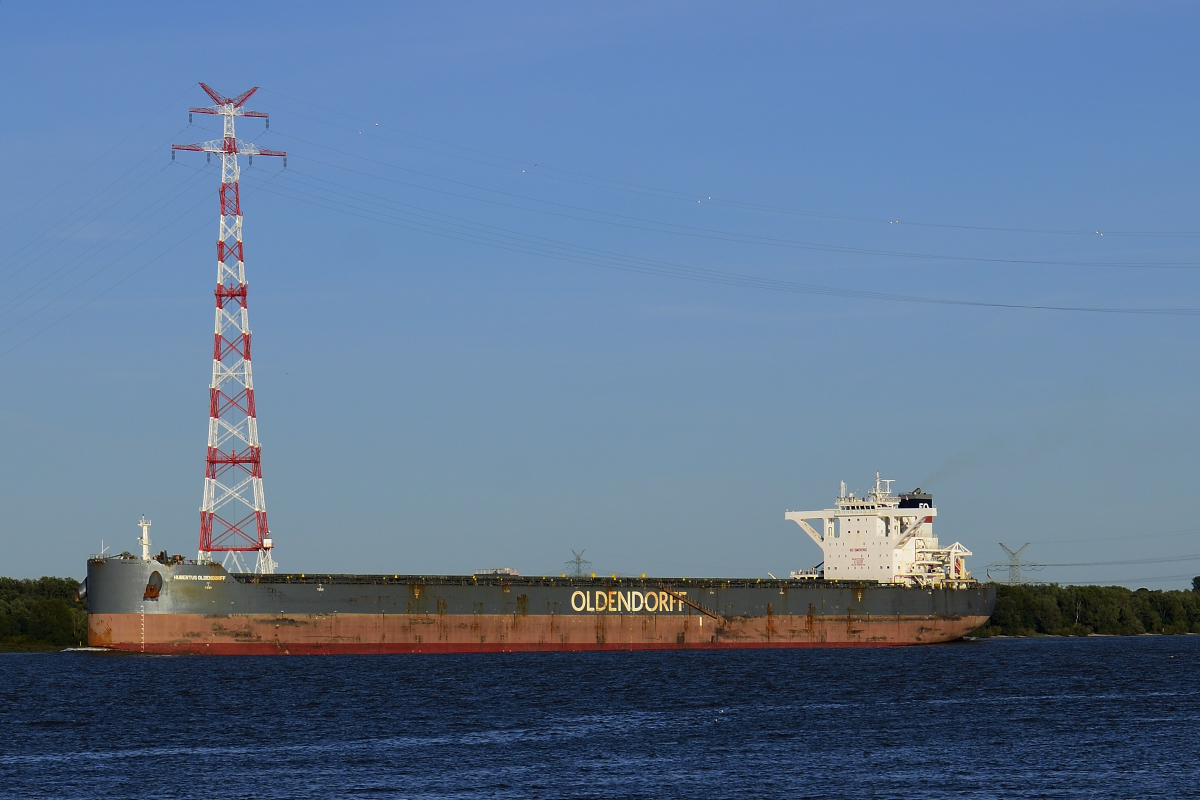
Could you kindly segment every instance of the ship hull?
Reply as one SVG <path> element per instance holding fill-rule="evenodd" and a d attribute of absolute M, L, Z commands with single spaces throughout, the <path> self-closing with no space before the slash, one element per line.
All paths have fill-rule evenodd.
<path fill-rule="evenodd" d="M 701 579 L 594 579 L 436 576 L 234 576 L 213 565 L 166 565 L 132 559 L 107 559 L 88 562 L 89 645 L 145 653 L 216 654 L 455 653 L 927 645 L 958 639 L 985 623 L 994 605 L 994 589 L 979 586 L 927 589 L 875 584 Z"/>

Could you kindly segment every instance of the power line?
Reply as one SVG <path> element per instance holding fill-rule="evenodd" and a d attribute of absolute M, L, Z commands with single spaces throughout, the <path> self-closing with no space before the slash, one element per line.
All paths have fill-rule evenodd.
<path fill-rule="evenodd" d="M 628 191 L 669 199 L 704 202 L 745 210 L 878 224 L 988 232 L 1078 236 L 1199 237 L 1200 231 L 1140 231 L 1081 229 L 1032 228 L 992 225 L 973 225 L 932 221 L 901 220 L 893 217 L 845 214 L 783 207 L 711 196 L 706 193 L 662 188 L 545 166 L 529 159 L 512 157 L 452 143 L 410 131 L 383 125 L 360 116 L 337 110 L 274 90 L 264 89 L 264 92 L 331 114 L 363 123 L 362 128 L 353 128 L 294 111 L 289 112 L 302 118 L 390 143 L 510 170 L 535 168 L 532 174 L 598 187 Z M 380 135 L 375 129 L 394 131 L 403 135 L 496 160 L 507 162 L 509 166 L 415 144 Z"/>
<path fill-rule="evenodd" d="M 0 265 L 8 264 L 25 252 L 56 232 L 60 233 L 58 240 L 24 262 L 14 270 L 9 272 L 4 278 L 0 278 L 0 283 L 8 280 L 14 274 L 43 258 L 70 238 L 83 230 L 85 226 L 99 218 L 106 211 L 111 210 L 113 203 L 106 203 L 100 207 L 89 217 L 78 222 L 70 233 L 61 234 L 70 219 L 76 215 L 86 213 L 90 210 L 97 199 L 108 196 L 127 177 L 141 169 L 153 156 L 161 154 L 162 146 L 158 145 L 139 161 L 74 210 L 7 256 L 0 260 Z M 151 173 L 151 177 L 161 171 L 161 167 Z"/>
<path fill-rule="evenodd" d="M 1200 560 L 1200 554 L 1194 554 L 1170 557 L 1087 562 L 1055 563 L 1036 564 L 1037 567 L 1079 567 L 1102 566 L 1128 566 L 1144 564 L 1172 563 L 1186 561 L 1193 561 Z"/>
<path fill-rule="evenodd" d="M 1008 258 L 962 255 L 950 255 L 858 247 L 754 235 L 656 220 L 549 201 L 448 178 L 399 166 L 383 160 L 357 154 L 280 132 L 283 137 L 308 145 L 372 163 L 483 191 L 492 192 L 540 203 L 618 218 L 612 220 L 598 219 L 471 196 L 400 181 L 334 164 L 313 160 L 326 166 L 460 198 L 531 212 L 605 225 L 689 237 L 781 248 L 922 260 L 1010 265 L 1174 269 L 1194 269 L 1200 266 L 1200 262 L 1155 262 L 1097 261 L 1085 262 L 1050 259 Z"/>
<path fill-rule="evenodd" d="M 1130 315 L 1189 316 L 1200 314 L 1200 308 L 1145 308 L 1018 303 L 966 300 L 857 290 L 765 278 L 683 265 L 663 266 L 620 253 L 610 257 L 564 253 L 563 248 L 584 249 L 569 243 L 537 237 L 547 243 L 537 242 L 516 243 L 497 239 L 497 234 L 475 230 L 466 232 L 408 220 L 398 220 L 387 211 L 381 211 L 286 186 L 286 191 L 266 190 L 294 200 L 357 217 L 443 237 L 541 257 L 617 270 L 641 273 L 692 281 L 815 295 L 909 303 L 973 307 Z M 510 238 L 528 235 L 498 229 Z M 451 223 L 461 227 L 479 223 Z"/>
<path fill-rule="evenodd" d="M 155 119 L 176 106 L 179 100 L 186 94 L 192 91 L 190 84 L 187 89 L 183 90 L 168 103 L 131 130 L 108 149 L 36 200 L 26 205 L 15 215 L 6 221 L 6 225 L 14 223 L 35 207 L 49 198 L 68 185 L 93 166 L 105 158 L 127 141 L 135 134 Z"/>
<path fill-rule="evenodd" d="M 1095 542 L 1114 541 L 1126 541 L 1133 537 L 1128 534 L 1119 536 L 1098 538 L 1091 538 L 1064 540 L 1039 540 L 1035 542 L 1038 544 L 1091 543 Z M 1136 538 L 1140 539 L 1178 536 L 1183 535 L 1195 535 L 1200 534 L 1200 529 L 1182 529 L 1154 534 L 1138 534 Z"/>
<path fill-rule="evenodd" d="M 211 221 L 206 221 L 190 233 L 176 240 L 167 247 L 120 278 L 110 283 L 102 290 L 90 298 L 49 323 L 7 349 L 0 352 L 1 359 L 105 296 L 147 268 L 157 263 L 167 254 L 179 248 L 211 225 Z M 144 241 L 148 241 L 200 205 L 198 203 Z M 247 197 L 271 182 L 279 174 L 277 173 L 265 182 L 245 193 Z M 115 260 L 107 265 L 104 269 L 116 262 Z"/>
<path fill-rule="evenodd" d="M 182 219 L 201 204 L 198 202 L 161 227 L 151 235 L 124 251 L 116 257 L 94 271 L 82 280 L 68 288 L 51 300 L 47 301 L 39 308 L 0 331 L 0 336 L 17 327 L 64 298 L 99 275 L 107 269 L 147 243 Z M 130 223 L 128 227 L 132 227 L 136 223 L 136 219 Z M 172 201 L 183 194 L 182 189 Z M 185 182 L 185 189 L 190 185 Z"/>
<path fill-rule="evenodd" d="M 65 261 L 55 269 L 43 275 L 40 279 L 14 295 L 7 302 L 0 306 L 0 316 L 3 316 L 85 264 L 89 256 L 102 252 L 113 244 L 123 235 L 132 229 L 144 219 L 150 218 L 167 207 L 186 192 L 194 182 L 193 178 L 178 185 L 171 186 L 143 210 L 128 218 L 123 225 L 112 229 L 109 233 L 82 252 Z M 132 194 L 170 166 L 169 161 L 142 182 L 114 200 L 114 206 Z"/>
<path fill-rule="evenodd" d="M 168 208 L 199 180 L 204 168 L 193 168 L 180 162 L 168 161 L 139 183 L 111 202 L 111 207 L 120 207 L 120 203 L 168 167 L 194 170 L 194 174 L 180 184 L 173 185 L 154 199 L 143 209 L 82 253 L 76 255 L 17 295 L 0 309 L 0 316 L 4 316 L 38 293 L 87 263 L 92 258 L 118 243 L 120 237 L 144 220 L 149 219 Z M 125 249 L 120 255 L 82 279 L 75 282 L 57 296 L 10 326 L 0 331 L 0 336 L 33 318 L 96 277 L 131 253 L 151 241 L 189 213 L 189 209 L 179 216 L 139 242 Z M 100 217 L 107 207 L 81 222 L 76 231 Z M 19 343 L 17 347 L 63 319 L 75 313 L 76 309 Z M 26 267 L 47 254 L 47 249 L 27 263 Z M 157 151 L 161 154 L 162 147 L 157 147 Z M 57 247 L 61 240 L 50 248 Z M 192 209 L 199 205 L 200 200 Z M 186 130 L 190 125 L 180 130 Z"/>
<path fill-rule="evenodd" d="M 1147 583 L 1160 581 L 1179 580 L 1189 580 L 1197 576 L 1193 573 L 1182 573 L 1173 575 L 1140 577 L 1131 579 L 1127 576 L 1115 579 L 1111 578 L 1093 579 L 1090 584 L 1080 584 L 1076 583 L 1064 584 L 1073 586 L 1090 585 L 1109 585 L 1123 582 L 1140 583 Z"/>

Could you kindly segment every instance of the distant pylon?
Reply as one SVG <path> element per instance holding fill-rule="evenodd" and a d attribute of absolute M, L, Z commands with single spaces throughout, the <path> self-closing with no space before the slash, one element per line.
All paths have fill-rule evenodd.
<path fill-rule="evenodd" d="M 1023 545 L 1014 551 L 1008 547 L 1004 543 L 1000 543 L 1001 548 L 1008 554 L 1009 560 L 1007 564 L 997 565 L 1008 569 L 1008 578 L 1007 582 L 1011 585 L 1019 585 L 1023 583 L 1022 568 L 1028 566 L 1034 566 L 1033 564 L 1020 561 L 1020 555 L 1030 543 L 1028 542 Z"/>
<path fill-rule="evenodd" d="M 239 553 L 257 551 L 256 572 L 274 573 L 273 542 L 268 526 L 262 479 L 261 448 L 258 435 L 251 361 L 251 332 L 248 324 L 247 291 L 243 254 L 238 155 L 277 156 L 287 158 L 284 152 L 267 150 L 236 139 L 234 118 L 241 116 L 267 119 L 267 114 L 242 108 L 258 86 L 229 99 L 203 83 L 199 84 L 216 105 L 210 108 L 191 108 L 190 112 L 223 116 L 223 139 L 194 144 L 174 145 L 171 149 L 219 154 L 221 162 L 220 208 L 217 269 L 215 327 L 206 465 L 201 513 L 198 561 L 211 562 L 213 552 L 224 552 L 235 568 L 246 570 Z"/>
<path fill-rule="evenodd" d="M 578 553 L 572 550 L 574 557 L 573 559 L 565 562 L 565 566 L 568 570 L 568 574 L 573 577 L 583 577 L 590 573 L 592 564 L 590 561 L 582 558 L 583 554 L 587 550 L 583 550 Z"/>

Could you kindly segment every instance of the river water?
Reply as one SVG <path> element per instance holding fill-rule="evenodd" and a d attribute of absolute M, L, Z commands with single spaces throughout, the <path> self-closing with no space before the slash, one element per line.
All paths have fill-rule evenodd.
<path fill-rule="evenodd" d="M 1200 796 L 1200 636 L 977 641 L 933 647 L 828 650 L 436 656 L 152 657 L 78 653 L 0 655 L 0 796 L 18 798 L 334 798 L 783 797 L 796 798 L 1128 798 Z"/>

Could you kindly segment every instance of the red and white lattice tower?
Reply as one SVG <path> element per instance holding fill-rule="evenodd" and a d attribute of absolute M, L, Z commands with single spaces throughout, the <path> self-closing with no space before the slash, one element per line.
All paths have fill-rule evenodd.
<path fill-rule="evenodd" d="M 258 435 L 251 361 L 251 332 L 248 324 L 247 291 L 243 254 L 238 155 L 280 156 L 286 158 L 286 153 L 263 149 L 235 137 L 235 119 L 239 116 L 265 118 L 269 115 L 242 108 L 257 86 L 233 98 L 224 97 L 203 83 L 199 84 L 216 104 L 210 108 L 192 108 L 190 112 L 223 116 L 223 139 L 188 145 L 173 145 L 173 149 L 217 154 L 221 161 L 220 217 L 217 253 L 216 311 L 206 467 L 201 515 L 198 561 L 210 562 L 214 552 L 224 552 L 227 565 L 245 572 L 241 553 L 257 552 L 256 572 L 269 573 L 275 570 L 262 481 L 261 448 Z"/>

